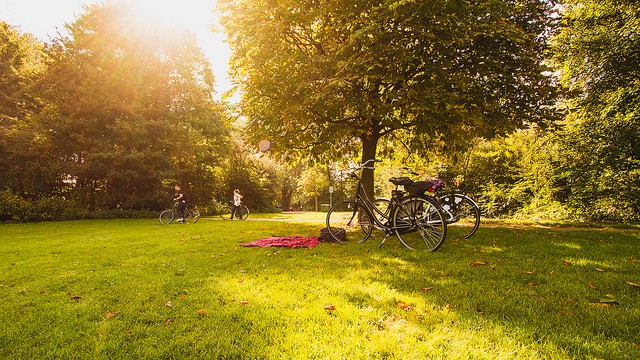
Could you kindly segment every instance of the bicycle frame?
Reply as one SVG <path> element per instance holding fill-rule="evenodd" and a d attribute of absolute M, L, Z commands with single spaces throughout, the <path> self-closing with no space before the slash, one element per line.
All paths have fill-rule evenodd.
<path fill-rule="evenodd" d="M 389 236 L 397 230 L 404 229 L 401 227 L 394 227 L 389 224 L 389 215 L 392 214 L 395 208 L 400 207 L 400 201 L 406 199 L 406 192 L 399 190 L 399 185 L 395 185 L 395 190 L 393 190 L 390 202 L 390 206 L 387 212 L 388 215 L 383 214 L 380 210 L 373 205 L 366 192 L 362 183 L 362 179 L 354 171 L 349 174 L 350 176 L 358 180 L 358 184 L 355 197 L 354 197 L 353 202 L 363 207 L 369 217 L 373 222 L 373 226 L 377 229 L 385 232 Z M 365 168 L 369 169 L 373 169 L 373 167 L 366 167 L 367 163 L 376 160 L 372 159 L 364 163 L 360 170 Z M 384 224 L 376 215 L 377 213 L 380 217 L 386 220 Z M 418 197 L 414 195 L 407 195 L 416 198 Z M 380 245 L 381 246 L 385 242 L 386 238 Z"/>

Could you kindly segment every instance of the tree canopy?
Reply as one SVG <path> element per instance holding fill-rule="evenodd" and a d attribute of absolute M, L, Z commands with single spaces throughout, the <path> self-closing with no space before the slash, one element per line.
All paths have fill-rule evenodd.
<path fill-rule="evenodd" d="M 550 27 L 549 6 L 546 1 L 396 1 L 340 0 L 335 1 L 253 0 L 223 0 L 218 3 L 233 52 L 232 66 L 243 91 L 242 110 L 249 120 L 249 129 L 255 139 L 270 138 L 276 150 L 292 152 L 313 148 L 313 154 L 323 154 L 333 157 L 360 152 L 363 160 L 375 157 L 379 138 L 392 133 L 407 139 L 413 148 L 455 150 L 462 149 L 476 136 L 492 137 L 532 123 L 542 123 L 551 119 L 554 90 L 540 56 L 545 50 L 545 40 Z M 365 181 L 372 187 L 372 175 L 365 174 Z"/>
<path fill-rule="evenodd" d="M 561 75 L 560 82 L 568 90 L 566 127 L 563 133 L 563 143 L 567 162 L 559 176 L 567 186 L 570 204 L 588 218 L 602 220 L 620 219 L 638 221 L 640 209 L 640 68 L 640 9 L 637 1 L 589 0 L 571 0 L 563 2 L 563 21 L 561 30 L 554 39 L 554 60 Z"/>

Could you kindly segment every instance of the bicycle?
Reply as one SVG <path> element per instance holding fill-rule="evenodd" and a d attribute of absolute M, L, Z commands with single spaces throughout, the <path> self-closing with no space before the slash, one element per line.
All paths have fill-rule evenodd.
<path fill-rule="evenodd" d="M 248 218 L 249 214 L 249 210 L 247 206 L 243 204 L 241 204 L 238 208 L 236 212 L 236 218 L 240 220 L 245 220 Z M 226 220 L 232 220 L 231 217 L 232 209 L 232 205 L 225 205 L 221 210 L 219 215 L 221 219 Z"/>
<path fill-rule="evenodd" d="M 389 236 L 395 235 L 403 246 L 410 250 L 421 249 L 435 251 L 444 243 L 447 229 L 443 214 L 437 201 L 430 197 L 418 195 L 399 190 L 402 180 L 401 178 L 392 178 L 388 180 L 397 186 L 392 192 L 392 196 L 388 207 L 384 209 L 377 208 L 369 199 L 364 189 L 361 178 L 356 172 L 365 169 L 375 169 L 370 164 L 381 160 L 371 159 L 359 165 L 348 174 L 359 182 L 354 199 L 342 201 L 334 205 L 329 211 L 326 218 L 326 225 L 332 238 L 336 241 L 342 243 L 341 236 L 345 232 L 352 236 L 361 233 L 359 243 L 363 243 L 368 240 L 372 233 L 374 228 L 384 232 L 385 236 L 379 245 L 378 250 L 384 244 Z"/>
<path fill-rule="evenodd" d="M 174 220 L 177 213 L 178 202 L 175 202 L 173 208 L 164 210 L 160 214 L 158 218 L 161 224 L 170 224 Z M 200 212 L 196 209 L 189 209 L 189 206 L 187 204 L 183 215 L 184 223 L 190 222 L 197 223 L 200 217 Z"/>
<path fill-rule="evenodd" d="M 444 191 L 445 185 L 441 180 L 435 180 L 424 182 L 408 182 L 409 186 L 422 183 L 427 192 L 431 193 L 437 200 L 445 217 L 447 224 L 447 236 L 459 239 L 467 239 L 474 235 L 480 224 L 480 212 L 479 207 L 475 201 L 470 197 L 458 190 Z M 387 198 L 379 198 L 373 201 L 376 206 L 381 209 L 380 213 L 388 215 L 388 210 L 391 201 Z M 400 170 L 402 174 L 420 175 L 406 167 Z"/>

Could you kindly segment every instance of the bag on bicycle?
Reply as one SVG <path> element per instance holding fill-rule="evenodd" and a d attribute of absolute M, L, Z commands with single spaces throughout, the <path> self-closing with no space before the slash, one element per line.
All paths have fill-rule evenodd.
<path fill-rule="evenodd" d="M 444 186 L 444 182 L 438 179 L 428 181 L 419 181 L 413 182 L 409 184 L 404 185 L 405 190 L 414 195 L 424 195 L 426 191 L 433 192 Z"/>
<path fill-rule="evenodd" d="M 432 187 L 432 183 L 428 181 L 416 181 L 409 184 L 404 185 L 404 189 L 408 192 L 413 195 L 424 195 L 426 191 L 430 189 Z"/>
<path fill-rule="evenodd" d="M 317 238 L 321 241 L 328 242 L 336 242 L 336 240 L 332 236 L 328 228 L 324 228 L 320 230 L 320 236 Z M 346 233 L 344 229 L 337 229 L 337 232 L 333 235 L 337 236 L 340 241 L 345 241 L 346 239 Z"/>

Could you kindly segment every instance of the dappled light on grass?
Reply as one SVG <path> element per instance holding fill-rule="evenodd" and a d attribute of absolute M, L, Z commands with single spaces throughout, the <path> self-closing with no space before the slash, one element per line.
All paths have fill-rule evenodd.
<path fill-rule="evenodd" d="M 323 225 L 269 220 L 237 222 L 205 221 L 192 227 L 160 227 L 144 221 L 123 221 L 97 221 L 3 226 L 0 236 L 0 258 L 4 273 L 0 293 L 6 304 L 0 324 L 16 358 L 28 358 L 33 349 L 43 349 L 42 358 L 68 358 L 84 347 L 93 354 L 161 358 L 166 354 L 188 358 L 350 358 L 487 358 L 524 359 L 624 358 L 621 354 L 638 354 L 637 321 L 639 304 L 637 232 L 621 232 L 602 245 L 598 233 L 539 229 L 481 228 L 473 239 L 447 242 L 436 253 L 408 251 L 392 241 L 379 251 L 375 242 L 346 244 L 324 243 L 312 249 L 268 248 L 244 248 L 242 244 L 268 235 L 315 235 Z M 549 246 L 548 238 L 557 234 L 580 246 L 580 252 L 565 246 Z"/>

